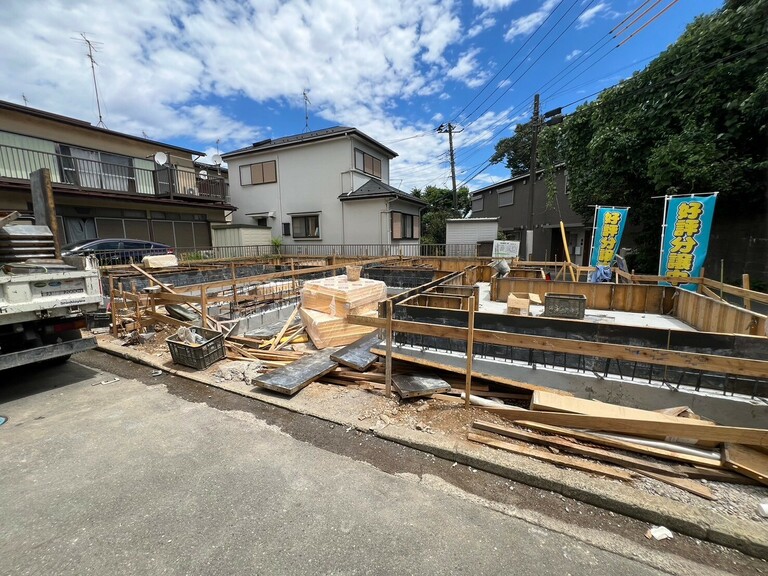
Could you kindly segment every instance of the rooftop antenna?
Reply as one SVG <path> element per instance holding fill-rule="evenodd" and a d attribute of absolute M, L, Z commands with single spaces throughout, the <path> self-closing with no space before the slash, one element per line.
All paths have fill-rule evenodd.
<path fill-rule="evenodd" d="M 98 51 L 97 45 L 103 44 L 99 42 L 92 42 L 86 37 L 85 33 L 81 33 L 82 40 L 86 45 L 88 49 L 88 52 L 87 56 L 91 65 L 93 81 L 96 98 L 99 119 L 97 126 L 104 128 L 107 128 L 103 120 L 103 118 L 100 103 L 100 99 L 96 77 L 95 68 L 98 65 L 94 58 L 93 53 Z"/>
<path fill-rule="evenodd" d="M 308 97 L 308 91 L 306 88 L 303 92 L 303 96 L 305 111 L 305 127 L 304 132 L 310 132 L 309 122 L 308 107 L 311 103 Z"/>
<path fill-rule="evenodd" d="M 24 102 L 25 107 L 28 107 L 28 100 L 24 93 L 22 93 L 22 98 Z"/>

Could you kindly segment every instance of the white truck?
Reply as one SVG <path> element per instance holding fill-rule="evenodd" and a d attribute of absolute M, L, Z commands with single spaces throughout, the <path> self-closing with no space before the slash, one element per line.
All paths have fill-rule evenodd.
<path fill-rule="evenodd" d="M 85 314 L 98 309 L 103 304 L 98 261 L 93 257 L 71 257 L 59 258 L 53 233 L 49 226 L 23 222 L 15 212 L 0 218 L 0 370 L 46 361 L 65 361 L 71 354 L 96 347 L 95 338 L 81 338 L 80 329 L 86 326 Z"/>

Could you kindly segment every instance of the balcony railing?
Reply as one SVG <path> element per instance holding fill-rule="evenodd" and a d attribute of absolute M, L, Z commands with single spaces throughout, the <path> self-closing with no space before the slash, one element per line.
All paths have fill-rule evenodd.
<path fill-rule="evenodd" d="M 0 145 L 0 178 L 28 180 L 30 173 L 42 168 L 50 169 L 52 183 L 89 191 L 103 191 L 133 195 L 221 202 L 228 201 L 226 180 L 217 176 L 209 176 L 203 179 L 191 168 L 162 167 L 154 170 L 125 164 L 110 163 L 83 157 L 51 153 Z"/>

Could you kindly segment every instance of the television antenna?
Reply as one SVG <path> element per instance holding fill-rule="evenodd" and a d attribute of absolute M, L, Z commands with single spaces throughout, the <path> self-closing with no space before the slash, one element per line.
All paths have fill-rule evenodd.
<path fill-rule="evenodd" d="M 311 103 L 308 97 L 308 88 L 303 91 L 303 96 L 305 111 L 305 127 L 304 132 L 310 132 L 309 122 L 308 107 Z"/>
<path fill-rule="evenodd" d="M 103 44 L 99 42 L 93 42 L 86 37 L 85 33 L 81 33 L 82 41 L 88 48 L 88 52 L 87 57 L 90 62 L 92 73 L 93 82 L 99 119 L 97 126 L 107 129 L 103 119 L 100 102 L 100 98 L 96 76 L 95 68 L 98 64 L 95 60 L 93 53 L 99 51 L 98 45 L 99 47 Z"/>
<path fill-rule="evenodd" d="M 25 107 L 28 107 L 28 100 L 25 94 L 23 92 L 22 94 L 22 98 L 24 102 Z"/>

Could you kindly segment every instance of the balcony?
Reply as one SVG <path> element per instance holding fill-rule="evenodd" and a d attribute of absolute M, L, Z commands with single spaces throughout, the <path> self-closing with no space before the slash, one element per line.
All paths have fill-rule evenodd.
<path fill-rule="evenodd" d="M 153 164 L 148 161 L 104 153 L 100 157 L 108 157 L 112 163 L 83 156 L 83 151 L 77 156 L 52 153 L 0 145 L 0 180 L 28 181 L 30 173 L 42 168 L 49 169 L 54 188 L 79 190 L 86 192 L 103 192 L 140 197 L 166 198 L 193 201 L 224 203 L 228 201 L 228 188 L 226 180 L 218 176 L 208 176 L 202 179 L 192 168 L 176 167 L 143 168 L 134 164 L 140 163 Z M 99 156 L 94 151 L 92 156 Z"/>

